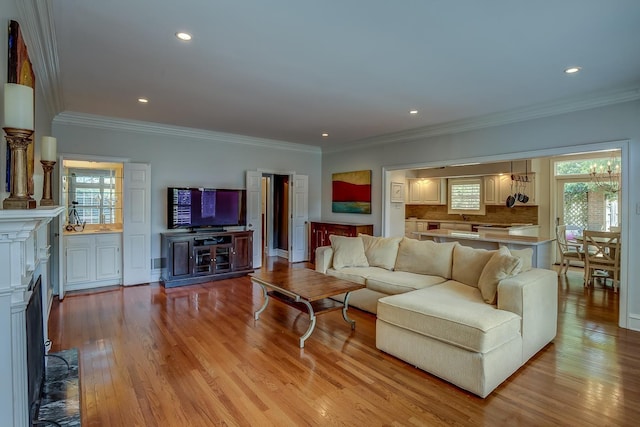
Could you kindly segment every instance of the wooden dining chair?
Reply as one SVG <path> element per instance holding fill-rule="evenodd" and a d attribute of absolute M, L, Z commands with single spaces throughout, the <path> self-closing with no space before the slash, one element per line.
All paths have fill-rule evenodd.
<path fill-rule="evenodd" d="M 620 265 L 620 232 L 608 232 L 584 230 L 583 235 L 583 252 L 585 264 L 584 283 L 586 287 L 593 283 L 596 278 L 604 279 L 605 283 L 607 279 L 613 279 L 613 284 L 614 292 L 616 292 L 619 285 Z"/>
<path fill-rule="evenodd" d="M 571 260 L 583 261 L 584 257 L 582 251 L 582 245 L 575 243 L 571 243 L 567 240 L 566 233 L 567 228 L 566 225 L 558 225 L 556 228 L 556 240 L 560 254 L 561 254 L 560 268 L 557 274 L 566 274 Z"/>

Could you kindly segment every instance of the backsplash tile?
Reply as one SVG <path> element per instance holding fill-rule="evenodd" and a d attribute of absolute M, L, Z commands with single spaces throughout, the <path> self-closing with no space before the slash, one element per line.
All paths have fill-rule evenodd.
<path fill-rule="evenodd" d="M 491 205 L 487 205 L 485 215 L 467 215 L 469 222 L 481 222 L 505 224 L 514 223 L 528 223 L 538 225 L 538 205 L 526 206 L 517 206 L 510 208 L 505 206 Z M 459 221 L 463 218 L 458 214 L 447 214 L 447 205 L 413 205 L 407 204 L 405 207 L 405 218 L 414 217 L 421 219 L 442 220 L 452 220 Z"/>

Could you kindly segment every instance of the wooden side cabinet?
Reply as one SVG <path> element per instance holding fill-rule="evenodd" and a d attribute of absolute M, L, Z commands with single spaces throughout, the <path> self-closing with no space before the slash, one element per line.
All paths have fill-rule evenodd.
<path fill-rule="evenodd" d="M 166 287 L 174 287 L 240 276 L 245 275 L 253 271 L 252 263 L 253 257 L 253 240 L 252 231 L 232 232 L 162 233 L 161 237 L 163 265 L 160 281 Z"/>
<path fill-rule="evenodd" d="M 351 237 L 355 237 L 359 234 L 364 234 L 373 235 L 373 224 L 356 224 L 342 223 L 320 222 L 311 222 L 310 257 L 310 262 L 315 263 L 315 249 L 322 246 L 328 246 L 331 244 L 329 238 L 330 235 L 335 235 Z"/>

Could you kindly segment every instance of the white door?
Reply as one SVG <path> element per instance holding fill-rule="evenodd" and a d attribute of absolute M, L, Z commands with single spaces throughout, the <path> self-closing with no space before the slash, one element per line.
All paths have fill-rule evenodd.
<path fill-rule="evenodd" d="M 290 220 L 289 245 L 290 250 L 289 253 L 290 262 L 299 262 L 309 260 L 308 247 L 308 176 L 304 175 L 292 175 L 291 196 Z"/>
<path fill-rule="evenodd" d="M 57 225 L 57 237 L 56 235 L 58 246 L 58 260 L 57 264 L 58 266 L 57 270 L 58 282 L 58 296 L 60 300 L 63 300 L 65 295 L 65 289 L 66 261 L 67 263 L 66 257 L 63 234 L 64 223 L 63 219 L 65 218 L 64 214 L 58 217 L 56 222 L 53 223 Z M 61 160 L 59 164 L 62 164 Z M 59 200 L 63 200 L 60 197 Z"/>
<path fill-rule="evenodd" d="M 261 210 L 262 197 L 261 193 L 262 185 L 262 173 L 257 171 L 246 171 L 246 190 L 247 204 L 246 209 L 247 221 L 247 230 L 253 230 L 253 269 L 261 268 L 262 256 L 262 241 Z"/>
<path fill-rule="evenodd" d="M 151 189 L 150 164 L 124 163 L 124 181 L 123 222 L 123 285 L 132 285 L 149 282 L 151 277 L 151 258 L 150 254 L 151 244 L 151 217 L 150 213 L 151 199 Z"/>

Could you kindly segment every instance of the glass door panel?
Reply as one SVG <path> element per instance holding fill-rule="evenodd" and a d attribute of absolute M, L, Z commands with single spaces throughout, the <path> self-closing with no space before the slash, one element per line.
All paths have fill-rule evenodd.
<path fill-rule="evenodd" d="M 595 188 L 587 179 L 574 179 L 570 180 L 558 180 L 558 224 L 565 224 L 567 228 L 567 238 L 570 239 L 576 235 L 580 235 L 584 229 L 600 231 L 608 231 L 619 226 L 619 212 L 618 193 L 611 193 Z"/>
<path fill-rule="evenodd" d="M 215 246 L 215 273 L 219 273 L 226 272 L 231 270 L 231 246 Z"/>
<path fill-rule="evenodd" d="M 193 252 L 193 274 L 211 274 L 212 270 L 211 250 L 210 246 L 202 246 L 198 247 L 194 247 Z"/>

